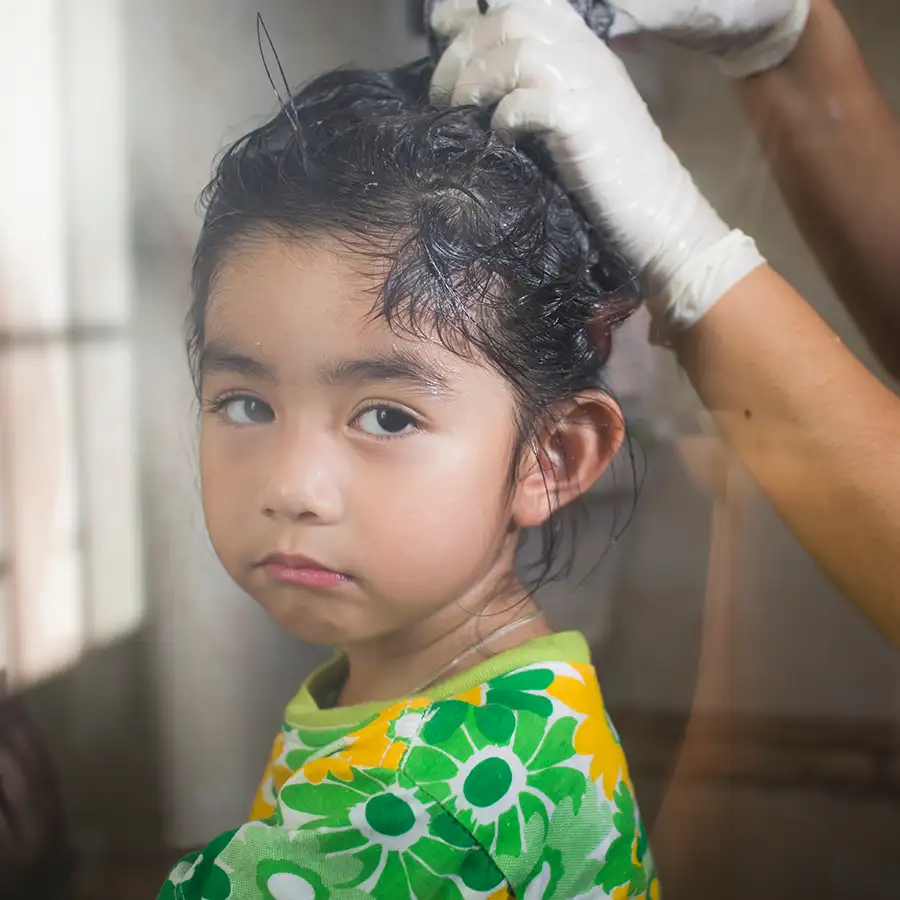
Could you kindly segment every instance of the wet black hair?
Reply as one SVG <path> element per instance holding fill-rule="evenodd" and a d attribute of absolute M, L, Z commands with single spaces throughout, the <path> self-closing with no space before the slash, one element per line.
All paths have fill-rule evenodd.
<path fill-rule="evenodd" d="M 638 305 L 633 277 L 616 253 L 557 182 L 551 161 L 536 140 L 516 143 L 490 129 L 490 112 L 472 107 L 437 109 L 427 101 L 433 63 L 424 60 L 390 71 L 342 69 L 321 75 L 299 91 L 273 119 L 242 137 L 222 154 L 201 199 L 206 211 L 193 265 L 193 301 L 188 318 L 188 349 L 195 386 L 200 393 L 199 359 L 204 343 L 204 313 L 216 273 L 229 253 L 260 233 L 300 238 L 331 236 L 362 258 L 376 260 L 384 277 L 371 311 L 401 332 L 436 339 L 457 354 L 483 361 L 509 381 L 516 399 L 518 444 L 511 468 L 511 485 L 523 453 L 534 449 L 555 408 L 567 398 L 602 386 L 602 371 L 610 353 L 612 331 Z M 536 585 L 547 580 L 556 567 L 563 536 L 561 520 L 555 515 L 546 523 Z"/>

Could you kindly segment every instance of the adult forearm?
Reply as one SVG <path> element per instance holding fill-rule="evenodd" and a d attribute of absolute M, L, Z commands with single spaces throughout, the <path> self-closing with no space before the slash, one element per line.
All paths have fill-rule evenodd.
<path fill-rule="evenodd" d="M 776 180 L 794 217 L 842 300 L 889 371 L 900 378 L 900 120 L 877 87 L 846 24 L 831 0 L 813 0 L 810 17 L 800 44 L 784 64 L 764 74 L 736 82 L 736 90 L 756 130 Z"/>
<path fill-rule="evenodd" d="M 679 359 L 725 437 L 789 527 L 835 583 L 896 645 L 900 647 L 900 400 L 869 374 L 795 291 L 771 269 L 764 266 L 737 284 L 699 323 L 675 341 Z"/>

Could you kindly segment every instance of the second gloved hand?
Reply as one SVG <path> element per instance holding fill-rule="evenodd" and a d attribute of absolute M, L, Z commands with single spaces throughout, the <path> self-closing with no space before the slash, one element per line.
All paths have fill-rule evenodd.
<path fill-rule="evenodd" d="M 811 0 L 569 0 L 569 4 L 598 31 L 609 37 L 646 33 L 685 47 L 708 53 L 730 77 L 740 78 L 763 72 L 781 64 L 796 48 L 808 21 Z M 445 35 L 458 32 L 460 24 L 478 14 L 481 3 L 477 0 L 427 0 L 426 6 L 432 27 L 439 34 Z M 491 10 L 523 0 L 487 0 Z M 554 5 L 554 0 L 530 0 L 536 5 Z"/>
<path fill-rule="evenodd" d="M 620 60 L 565 0 L 493 0 L 486 14 L 479 14 L 474 0 L 444 0 L 435 4 L 432 26 L 452 42 L 438 64 L 432 83 L 432 101 L 438 104 L 496 106 L 492 125 L 499 130 L 540 135 L 551 154 L 566 188 L 578 198 L 596 224 L 610 234 L 639 275 L 659 340 L 664 341 L 696 322 L 730 287 L 763 262 L 750 238 L 729 230 L 702 195 L 663 138 Z"/>
<path fill-rule="evenodd" d="M 714 58 L 725 72 L 734 78 L 745 77 L 773 68 L 783 62 L 795 48 L 804 30 L 809 14 L 810 0 L 611 0 L 604 4 L 613 14 L 610 36 L 641 32 L 650 33 L 686 47 L 706 52 Z"/>

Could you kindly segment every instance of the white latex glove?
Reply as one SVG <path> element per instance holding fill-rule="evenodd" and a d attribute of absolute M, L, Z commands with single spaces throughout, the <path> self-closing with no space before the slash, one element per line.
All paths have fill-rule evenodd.
<path fill-rule="evenodd" d="M 651 33 L 677 44 L 709 53 L 727 74 L 736 78 L 750 76 L 778 66 L 793 52 L 803 33 L 809 14 L 810 0 L 611 0 L 605 4 L 614 14 L 609 36 L 642 32 Z"/>
<path fill-rule="evenodd" d="M 432 27 L 453 40 L 432 77 L 432 99 L 434 103 L 497 105 L 492 124 L 499 131 L 540 134 L 553 157 L 565 187 L 579 199 L 595 223 L 608 233 L 641 277 L 646 302 L 654 321 L 654 339 L 663 342 L 694 323 L 732 286 L 763 262 L 752 240 L 726 226 L 699 191 L 664 139 L 618 57 L 590 30 L 566 0 L 492 0 L 487 14 L 478 14 L 476 0 L 444 0 L 435 6 Z"/>

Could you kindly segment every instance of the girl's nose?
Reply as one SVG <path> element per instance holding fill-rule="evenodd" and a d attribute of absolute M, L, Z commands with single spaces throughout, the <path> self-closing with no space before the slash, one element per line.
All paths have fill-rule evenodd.
<path fill-rule="evenodd" d="M 344 508 L 338 475 L 338 459 L 333 443 L 327 435 L 308 433 L 302 434 L 285 434 L 279 442 L 271 463 L 262 498 L 262 511 L 265 516 L 293 521 L 307 519 L 325 524 L 334 524 L 342 518 Z"/>

